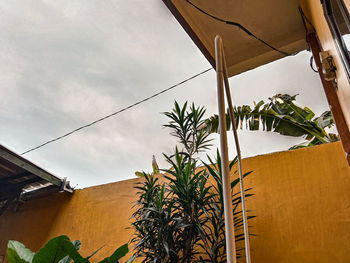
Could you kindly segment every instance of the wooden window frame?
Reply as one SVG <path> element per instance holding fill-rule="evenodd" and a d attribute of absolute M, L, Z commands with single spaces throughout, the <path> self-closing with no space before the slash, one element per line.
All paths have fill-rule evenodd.
<path fill-rule="evenodd" d="M 346 45 L 334 14 L 332 2 L 331 0 L 321 0 L 324 12 L 325 17 L 327 21 L 335 43 L 345 69 L 347 77 L 350 83 L 350 56 L 348 48 Z M 350 32 L 350 17 L 349 12 L 346 6 L 342 0 L 334 0 L 338 6 L 340 10 L 344 20 Z"/>

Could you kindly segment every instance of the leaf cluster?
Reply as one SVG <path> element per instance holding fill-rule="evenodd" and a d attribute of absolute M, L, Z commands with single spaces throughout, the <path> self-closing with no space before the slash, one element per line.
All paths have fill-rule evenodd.
<path fill-rule="evenodd" d="M 31 250 L 27 248 L 21 243 L 17 241 L 9 240 L 8 245 L 7 254 L 9 263 L 69 263 L 72 261 L 76 263 L 88 263 L 90 258 L 95 254 L 98 250 L 90 256 L 83 258 L 78 251 L 81 245 L 80 241 L 71 242 L 67 236 L 63 235 L 51 239 L 37 253 L 32 252 Z M 120 261 L 118 260 L 128 253 L 128 245 L 126 244 L 117 249 L 111 256 L 106 258 L 98 263 L 116 263 Z"/>
<path fill-rule="evenodd" d="M 176 146 L 174 155 L 164 155 L 166 161 L 170 164 L 171 168 L 162 170 L 165 174 L 163 183 L 159 183 L 159 178 L 153 173 L 143 173 L 140 177 L 144 177 L 144 181 L 136 185 L 138 199 L 135 206 L 136 210 L 132 216 L 135 234 L 132 240 L 135 251 L 135 256 L 142 258 L 143 262 L 226 262 L 225 241 L 225 228 L 223 203 L 221 161 L 219 153 L 215 162 L 210 159 L 210 164 L 204 164 L 206 169 L 199 169 L 199 162 L 194 155 L 210 147 L 209 134 L 200 128 L 204 125 L 204 109 L 193 105 L 188 108 L 186 103 L 182 106 L 175 102 L 174 110 L 163 113 L 170 118 L 170 123 L 164 126 L 171 129 L 171 134 L 179 139 L 180 149 Z M 240 198 L 237 193 L 233 193 L 233 207 L 234 223 L 237 230 L 236 239 L 239 244 L 243 237 L 239 231 L 242 226 L 242 217 L 240 209 Z M 237 178 L 232 181 L 232 189 L 239 182 Z M 236 159 L 230 165 L 231 170 L 236 162 Z M 234 171 L 231 176 L 237 176 Z"/>
<path fill-rule="evenodd" d="M 203 117 L 206 111 L 204 107 L 196 107 L 193 102 L 189 108 L 186 102 L 182 107 L 175 101 L 173 110 L 170 112 L 166 112 L 163 114 L 170 119 L 169 123 L 163 126 L 172 129 L 171 135 L 175 136 L 179 141 L 180 145 L 184 148 L 180 150 L 183 154 L 187 154 L 191 158 L 195 154 L 208 149 L 212 146 L 210 143 L 209 135 L 206 131 L 201 128 L 205 124 L 205 120 Z"/>
<path fill-rule="evenodd" d="M 210 176 L 214 179 L 214 183 L 212 185 L 214 194 L 214 198 L 208 210 L 208 216 L 210 220 L 209 227 L 206 227 L 206 245 L 202 247 L 206 252 L 207 258 L 202 262 L 212 262 L 219 263 L 227 262 L 226 257 L 225 228 L 224 212 L 223 189 L 221 162 L 221 157 L 218 151 L 215 161 L 208 156 L 209 162 L 204 164 Z M 229 168 L 231 172 L 230 176 L 232 177 L 231 181 L 232 201 L 235 236 L 237 254 L 238 258 L 242 255 L 238 252 L 244 249 L 243 243 L 244 239 L 243 226 L 243 220 L 241 208 L 241 199 L 240 192 L 234 192 L 234 188 L 239 184 L 239 178 L 237 174 L 237 170 L 233 170 L 235 164 L 237 164 L 237 157 L 230 162 Z M 252 188 L 245 189 L 245 197 L 247 198 L 254 195 L 251 192 Z M 247 210 L 248 214 L 248 221 L 256 216 L 250 214 L 252 211 Z M 252 173 L 252 171 L 243 174 L 243 178 Z"/>
<path fill-rule="evenodd" d="M 262 100 L 259 102 L 252 108 L 248 105 L 237 106 L 233 108 L 236 120 L 236 127 L 242 128 L 244 127 L 249 130 L 254 131 L 261 129 L 264 131 L 272 131 L 283 135 L 297 137 L 303 136 L 308 141 L 290 148 L 292 149 L 321 144 L 331 142 L 338 141 L 339 137 L 335 134 L 327 133 L 325 129 L 332 127 L 334 123 L 333 117 L 330 111 L 326 111 L 318 117 L 316 117 L 313 111 L 307 107 L 302 108 L 294 103 L 297 95 L 291 96 L 287 94 L 278 94 L 268 99 L 271 101 L 266 103 Z M 214 133 L 219 132 L 219 120 L 216 114 L 205 120 L 205 124 L 201 128 L 209 133 Z M 229 112 L 226 113 L 226 124 L 227 130 L 231 129 L 231 121 Z"/>

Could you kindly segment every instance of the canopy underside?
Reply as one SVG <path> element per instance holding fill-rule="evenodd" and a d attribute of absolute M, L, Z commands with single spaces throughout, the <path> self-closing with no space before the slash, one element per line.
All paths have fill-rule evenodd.
<path fill-rule="evenodd" d="M 221 0 L 212 1 L 204 0 L 163 0 L 163 1 L 192 39 L 214 68 L 215 66 L 215 60 L 214 39 L 216 35 L 220 35 L 223 39 L 227 65 L 229 76 L 235 75 L 287 56 L 262 43 L 243 29 L 246 29 L 270 45 L 283 52 L 290 54 L 294 54 L 306 49 L 307 45 L 305 37 L 305 30 L 299 10 L 299 0 L 293 0 Z M 230 24 L 225 21 L 235 22 Z"/>

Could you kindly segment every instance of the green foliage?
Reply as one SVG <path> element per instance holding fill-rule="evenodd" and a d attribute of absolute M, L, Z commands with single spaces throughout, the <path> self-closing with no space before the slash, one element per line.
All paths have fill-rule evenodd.
<path fill-rule="evenodd" d="M 10 263 L 15 262 L 21 263 L 32 262 L 34 255 L 34 253 L 23 245 L 23 244 L 17 241 L 10 240 L 8 243 L 8 247 L 7 252 L 8 260 Z"/>
<path fill-rule="evenodd" d="M 152 166 L 153 172 L 152 174 L 156 175 L 160 173 L 159 167 L 155 157 L 153 154 L 152 159 Z M 144 173 L 139 171 L 136 171 L 135 174 L 138 177 L 144 177 Z"/>
<path fill-rule="evenodd" d="M 135 187 L 139 190 L 138 194 L 139 198 L 137 202 L 137 210 L 133 215 L 134 220 L 133 224 L 136 234 L 132 240 L 135 245 L 136 255 L 145 258 L 144 262 L 150 262 L 154 260 L 156 262 L 178 262 L 177 251 L 175 241 L 173 238 L 176 225 L 176 221 L 172 212 L 172 205 L 165 196 L 165 185 L 160 185 L 158 182 L 158 178 L 155 178 L 153 174 L 148 174 L 144 173 L 145 183 L 140 183 Z"/>
<path fill-rule="evenodd" d="M 153 174 L 159 174 L 160 172 L 159 167 L 156 160 L 155 156 L 153 154 L 152 158 L 152 162 Z"/>
<path fill-rule="evenodd" d="M 199 248 L 205 237 L 205 227 L 209 220 L 206 214 L 212 198 L 211 187 L 207 183 L 208 177 L 204 170 L 202 171 L 197 171 L 196 160 L 188 158 L 188 156 L 176 151 L 175 155 L 173 159 L 168 156 L 165 156 L 167 161 L 171 164 L 173 169 L 164 170 L 168 175 L 164 177 L 168 180 L 168 189 L 171 202 L 173 206 L 173 214 L 177 219 L 176 243 L 179 248 L 180 261 L 185 262 L 196 262 L 196 256 L 199 252 Z"/>
<path fill-rule="evenodd" d="M 57 237 L 53 238 L 46 244 L 36 253 L 32 252 L 19 242 L 10 240 L 8 244 L 7 254 L 9 263 L 67 263 L 72 261 L 72 260 L 76 263 L 88 263 L 91 256 L 87 258 L 83 258 L 78 251 L 81 245 L 80 241 L 71 242 L 67 236 L 62 235 Z M 128 252 L 128 248 L 127 243 L 116 250 L 111 257 L 106 258 L 99 263 L 117 263 L 119 259 L 126 255 Z"/>
<path fill-rule="evenodd" d="M 209 135 L 200 127 L 204 125 L 204 108 L 192 106 L 188 108 L 186 102 L 181 108 L 176 101 L 173 111 L 163 113 L 170 118 L 170 123 L 164 126 L 171 129 L 171 134 L 179 140 L 180 146 L 176 147 L 174 155 L 164 155 L 166 161 L 170 164 L 171 168 L 164 170 L 166 182 L 160 183 L 154 172 L 150 174 L 144 173 L 138 175 L 145 180 L 135 186 L 138 190 L 138 198 L 132 224 L 135 230 L 135 234 L 132 240 L 135 250 L 135 257 L 141 257 L 144 262 L 225 262 L 226 258 L 225 249 L 225 234 L 221 174 L 221 168 L 217 169 L 213 162 L 206 165 L 207 169 L 198 169 L 199 160 L 194 156 L 210 147 Z M 235 226 L 239 229 L 242 225 L 242 218 L 239 210 L 240 198 L 236 198 L 237 192 L 233 197 Z M 236 237 L 237 242 L 242 241 L 242 236 L 238 231 Z M 232 188 L 238 183 L 238 179 L 234 179 L 232 184 Z M 220 154 L 216 159 L 220 164 Z M 208 180 L 213 177 L 212 184 Z M 234 166 L 235 160 L 230 168 Z"/>
<path fill-rule="evenodd" d="M 68 256 L 64 257 L 61 261 L 60 259 L 59 263 L 70 263 L 72 260 L 72 258 Z M 74 241 L 72 243 L 77 251 L 79 250 L 81 246 L 81 242 L 78 240 Z"/>
<path fill-rule="evenodd" d="M 47 262 L 57 263 L 68 255 L 71 258 L 76 262 L 89 262 L 83 259 L 77 251 L 75 247 L 67 236 L 60 236 L 51 239 L 48 243 L 43 246 L 33 257 L 33 263 L 49 263 Z"/>
<path fill-rule="evenodd" d="M 183 148 L 181 151 L 182 154 L 186 154 L 190 159 L 195 154 L 205 150 L 209 149 L 211 145 L 210 143 L 209 134 L 199 128 L 206 124 L 203 118 L 206 110 L 202 107 L 197 107 L 193 104 L 189 107 L 189 111 L 187 107 L 187 101 L 181 108 L 177 102 L 175 101 L 174 107 L 172 111 L 163 113 L 169 118 L 170 118 L 170 122 L 163 126 L 172 129 L 171 135 L 172 135 L 179 139 L 179 142 Z"/>
<path fill-rule="evenodd" d="M 225 229 L 224 212 L 223 189 L 221 163 L 221 158 L 219 152 L 217 152 L 216 160 L 212 160 L 208 155 L 209 162 L 208 164 L 204 163 L 205 166 L 211 177 L 215 180 L 215 184 L 212 185 L 214 194 L 212 203 L 207 212 L 210 219 L 210 223 L 207 227 L 206 232 L 206 245 L 201 247 L 206 251 L 208 258 L 203 260 L 203 262 L 227 262 L 226 257 Z M 243 222 L 242 215 L 242 211 L 239 210 L 241 202 L 241 198 L 238 192 L 233 194 L 232 203 L 235 232 L 236 248 L 239 251 L 243 249 L 244 236 L 242 230 Z M 231 188 L 233 193 L 234 187 L 238 185 L 239 179 L 237 176 L 237 170 L 233 172 L 233 168 L 237 161 L 236 157 L 229 165 L 231 180 Z M 247 198 L 254 194 L 248 193 L 252 189 L 251 188 L 245 189 L 245 197 Z M 248 172 L 242 175 L 244 177 L 248 176 L 252 172 Z M 248 219 L 254 218 L 256 216 L 248 215 Z M 249 213 L 252 211 L 246 211 Z M 238 256 L 241 256 L 238 252 Z"/>
<path fill-rule="evenodd" d="M 253 131 L 261 129 L 265 131 L 272 131 L 283 135 L 297 137 L 304 136 L 307 141 L 299 145 L 291 147 L 292 149 L 332 142 L 340 140 L 336 134 L 328 133 L 324 130 L 331 127 L 334 123 L 332 115 L 330 111 L 326 111 L 320 117 L 314 117 L 315 115 L 313 111 L 307 107 L 301 108 L 294 103 L 297 95 L 294 96 L 277 94 L 271 98 L 269 104 L 262 101 L 256 104 L 253 109 L 249 105 L 238 106 L 234 108 L 234 110 L 236 121 L 236 126 L 242 129 L 244 126 L 249 130 Z M 214 114 L 212 117 L 208 118 L 202 128 L 209 133 L 218 132 L 219 127 L 218 116 Z M 228 111 L 226 115 L 227 130 L 231 129 L 231 121 Z"/>
<path fill-rule="evenodd" d="M 128 252 L 129 251 L 128 246 L 127 244 L 124 244 L 115 251 L 112 255 L 112 256 L 106 258 L 99 262 L 102 263 L 116 263 L 120 261 L 118 260 L 125 256 Z"/>

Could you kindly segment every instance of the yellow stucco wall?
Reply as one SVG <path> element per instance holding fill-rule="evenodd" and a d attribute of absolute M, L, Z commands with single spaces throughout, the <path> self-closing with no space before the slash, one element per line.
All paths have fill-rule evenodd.
<path fill-rule="evenodd" d="M 249 178 L 247 186 L 254 187 L 255 196 L 249 200 L 248 208 L 256 211 L 257 218 L 253 222 L 253 232 L 259 236 L 252 239 L 252 254 L 253 262 L 281 262 L 285 263 L 300 262 L 304 263 L 341 262 L 350 262 L 350 171 L 339 143 L 334 143 L 295 151 L 291 151 L 259 156 L 246 160 L 245 168 L 254 170 L 254 175 Z"/>
<path fill-rule="evenodd" d="M 350 262 L 350 171 L 339 142 L 310 148 L 264 155 L 245 159 L 243 164 L 246 171 L 255 170 L 246 181 L 246 187 L 254 187 L 254 196 L 249 198 L 247 206 L 258 217 L 250 222 L 253 227 L 252 232 L 258 236 L 251 239 L 252 256 L 253 262 L 273 262 L 293 263 L 298 262 L 309 263 Z M 5 254 L 6 244 L 9 239 L 19 240 L 33 250 L 37 250 L 52 237 L 66 233 L 71 239 L 80 239 L 83 245 L 81 251 L 85 256 L 101 246 L 105 246 L 99 254 L 94 258 L 94 262 L 111 253 L 113 249 L 129 240 L 132 233 L 128 219 L 131 214 L 132 201 L 135 200 L 136 192 L 133 186 L 140 178 L 98 186 L 76 191 L 72 197 L 67 194 L 59 194 L 26 203 L 17 213 L 7 213 L 0 218 L 0 256 Z"/>

